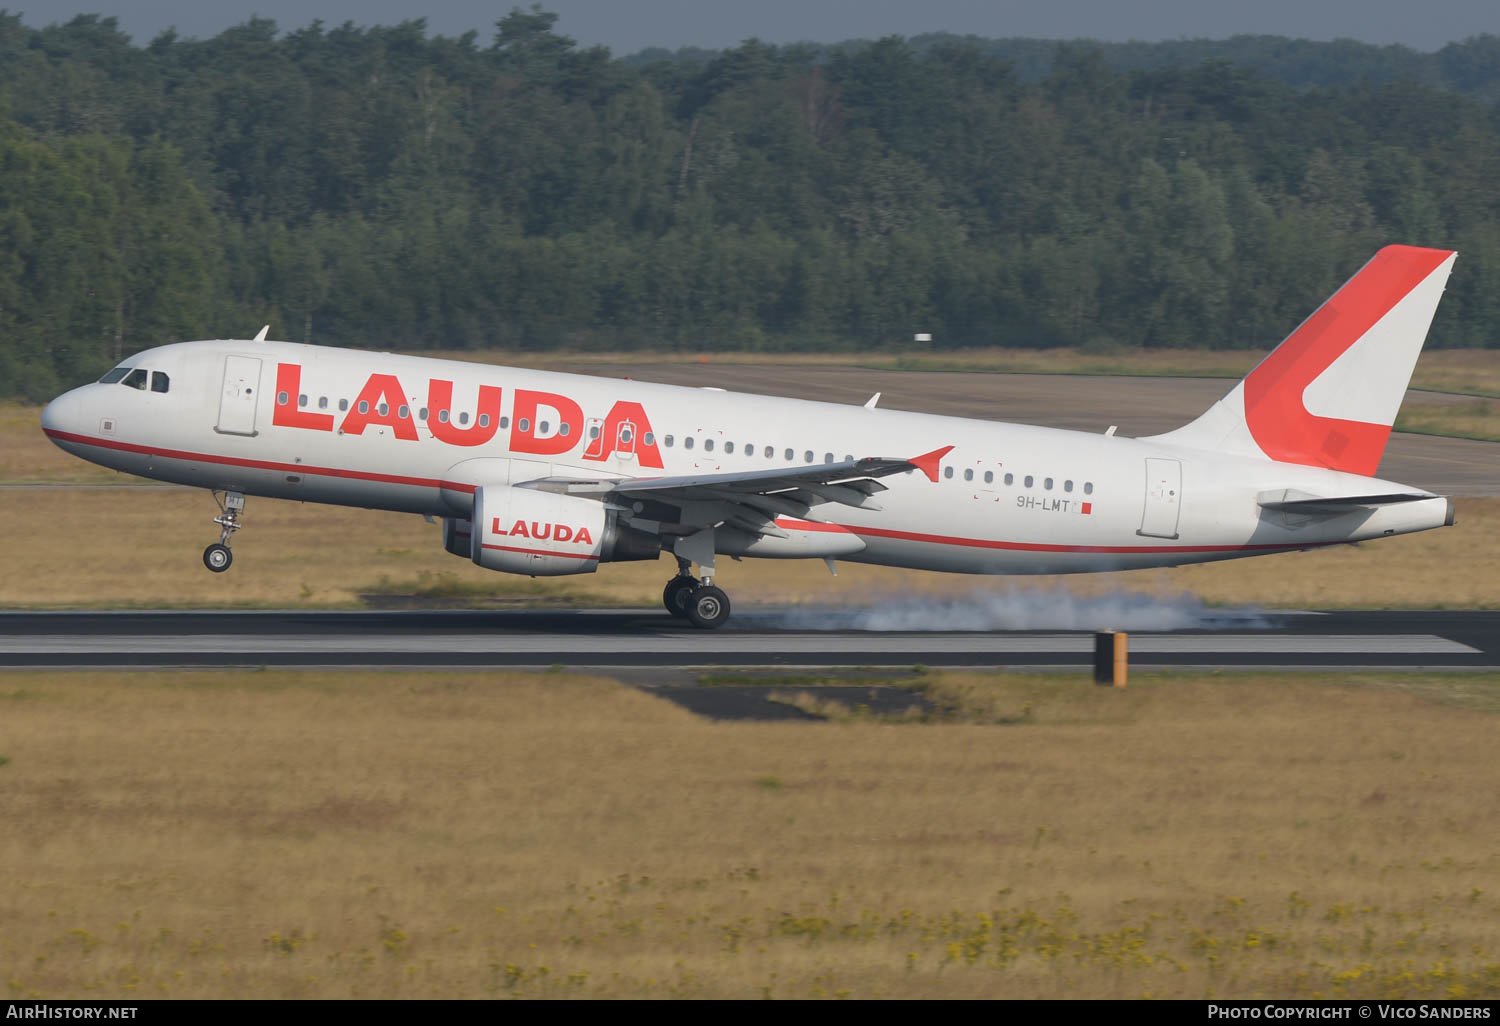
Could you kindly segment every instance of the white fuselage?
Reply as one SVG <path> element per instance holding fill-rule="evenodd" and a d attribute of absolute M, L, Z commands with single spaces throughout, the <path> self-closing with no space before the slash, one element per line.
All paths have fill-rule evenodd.
<path fill-rule="evenodd" d="M 1268 512 L 1257 498 L 1279 488 L 1310 495 L 1363 495 L 1410 491 L 1396 484 L 1339 472 L 1140 440 L 1013 424 L 288 343 L 222 341 L 175 344 L 139 353 L 129 364 L 166 376 L 166 392 L 102 383 L 76 388 L 48 406 L 43 425 L 54 442 L 85 459 L 145 477 L 251 495 L 467 518 L 475 487 L 556 478 L 654 477 L 755 471 L 868 457 L 909 457 L 950 446 L 933 480 L 916 470 L 884 478 L 877 511 L 830 503 L 814 506 L 808 519 L 778 518 L 789 539 L 763 539 L 745 555 L 819 556 L 905 567 L 972 573 L 1063 573 L 1165 566 L 1356 541 L 1441 526 L 1451 518 L 1447 500 L 1435 498 L 1317 518 Z"/>

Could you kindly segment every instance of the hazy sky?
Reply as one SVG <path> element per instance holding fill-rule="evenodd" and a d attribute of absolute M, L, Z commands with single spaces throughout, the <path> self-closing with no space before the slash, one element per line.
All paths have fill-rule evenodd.
<path fill-rule="evenodd" d="M 1062 0 L 547 0 L 542 7 L 560 15 L 557 29 L 584 44 L 604 44 L 620 55 L 653 45 L 722 48 L 754 36 L 769 42 L 818 41 L 942 31 L 992 36 L 1158 40 L 1183 37 L 1219 37 L 1249 32 L 1321 39 L 1347 37 L 1373 43 L 1402 43 L 1426 51 L 1474 34 L 1500 32 L 1500 3 L 1490 0 Z M 26 24 L 40 26 L 85 12 L 114 15 L 138 45 L 171 26 L 184 36 L 210 36 L 255 14 L 274 19 L 282 29 L 300 28 L 320 17 L 325 23 L 388 24 L 425 16 L 430 34 L 456 35 L 473 28 L 487 44 L 495 21 L 517 4 L 512 0 L 101 0 L 8 0 L 10 11 L 23 13 Z"/>

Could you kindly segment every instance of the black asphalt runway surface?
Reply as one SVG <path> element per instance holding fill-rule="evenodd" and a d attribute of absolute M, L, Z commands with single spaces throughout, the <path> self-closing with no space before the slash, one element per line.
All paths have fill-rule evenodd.
<path fill-rule="evenodd" d="M 774 613 L 743 611 L 723 630 L 699 632 L 657 610 L 593 611 L 250 611 L 0 612 L 0 667 L 316 666 L 321 667 L 569 667 L 603 669 L 637 667 L 1086 667 L 1092 665 L 1093 637 L 1089 631 L 883 631 L 782 629 Z M 1500 669 L 1500 611 L 1333 611 L 1329 612 L 1262 612 L 1240 624 L 1231 616 L 1214 628 L 1129 634 L 1130 661 L 1134 667 Z"/>

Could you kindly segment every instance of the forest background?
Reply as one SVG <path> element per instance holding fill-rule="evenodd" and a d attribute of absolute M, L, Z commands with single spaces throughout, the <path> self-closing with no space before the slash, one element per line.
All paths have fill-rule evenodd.
<path fill-rule="evenodd" d="M 619 58 L 561 35 L 554 15 L 536 6 L 501 18 L 492 38 L 429 36 L 421 18 L 390 27 L 311 26 L 287 31 L 258 18 L 201 41 L 164 33 L 140 47 L 98 15 L 37 29 L 0 10 L 0 395 L 43 400 L 145 347 L 192 338 L 247 337 L 266 322 L 285 340 L 400 350 L 553 350 L 824 351 L 1075 346 L 1094 351 L 1272 346 L 1381 245 L 1393 241 L 1461 251 L 1429 345 L 1500 347 L 1500 36 L 1478 36 L 1427 54 L 1401 47 L 1260 37 L 1108 45 L 931 36 L 774 47 L 751 40 L 730 51 L 650 50 Z"/>

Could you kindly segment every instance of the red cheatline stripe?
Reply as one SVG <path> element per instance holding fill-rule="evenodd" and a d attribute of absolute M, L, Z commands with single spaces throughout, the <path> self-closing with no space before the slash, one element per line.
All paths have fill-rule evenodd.
<path fill-rule="evenodd" d="M 842 533 L 974 548 L 1021 551 L 1088 553 L 1136 553 L 1268 551 L 1317 547 L 1338 542 L 1205 546 L 1114 546 L 1058 545 L 1000 541 L 811 522 L 779 517 L 775 523 L 783 528 L 815 532 Z M 143 446 L 48 429 L 43 429 L 50 438 L 96 447 L 194 462 L 344 478 L 419 487 L 440 488 L 473 493 L 477 486 L 433 479 L 380 474 L 339 468 L 330 468 L 256 460 Z M 482 547 L 538 555 L 553 555 L 590 560 L 598 557 L 486 545 Z"/>
<path fill-rule="evenodd" d="M 886 529 L 799 521 L 788 518 L 776 518 L 776 525 L 786 529 L 814 532 L 852 533 L 857 535 L 974 548 L 1015 551 L 1102 554 L 1223 552 L 1246 552 L 1309 548 L 1341 543 L 1337 542 L 1195 546 L 1123 546 L 1065 545 L 1003 541 L 901 531 Z"/>
<path fill-rule="evenodd" d="M 579 554 L 505 546 L 484 543 L 481 547 L 487 549 L 541 556 L 553 556 L 588 561 L 596 561 L 599 557 L 594 554 Z"/>
<path fill-rule="evenodd" d="M 473 494 L 477 486 L 436 479 L 374 473 L 341 468 L 323 467 L 258 460 L 146 446 L 48 429 L 43 430 L 53 439 L 105 449 L 200 463 L 302 474 L 307 474 L 429 488 L 441 488 Z"/>

